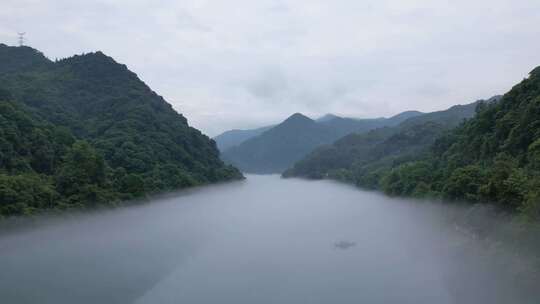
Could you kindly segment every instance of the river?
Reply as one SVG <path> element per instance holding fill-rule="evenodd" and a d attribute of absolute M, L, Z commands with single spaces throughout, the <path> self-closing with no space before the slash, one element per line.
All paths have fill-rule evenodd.
<path fill-rule="evenodd" d="M 73 215 L 47 219 L 29 229 L 15 229 L 0 236 L 0 303 L 225 303 L 235 304 L 272 303 L 412 303 L 538 303 L 537 283 L 522 277 L 533 267 L 525 257 L 515 261 L 515 254 L 506 255 L 500 244 L 495 251 L 489 242 L 459 228 L 454 221 L 460 208 L 391 198 L 329 181 L 308 181 L 296 179 L 282 179 L 277 176 L 251 176 L 245 181 L 198 188 L 146 204 L 83 215 Z"/>

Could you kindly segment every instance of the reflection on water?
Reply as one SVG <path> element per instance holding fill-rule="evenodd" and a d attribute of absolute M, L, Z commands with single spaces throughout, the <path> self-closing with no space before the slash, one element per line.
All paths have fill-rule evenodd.
<path fill-rule="evenodd" d="M 284 303 L 535 303 L 539 300 L 534 270 L 537 265 L 536 256 L 508 249 L 484 228 L 480 229 L 484 235 L 459 221 L 470 211 L 457 208 L 399 200 L 325 181 L 283 180 L 276 176 L 250 176 L 247 181 L 202 188 L 154 203 L 96 214 L 59 219 L 38 229 L 14 232 L 0 236 L 0 292 L 2 303 Z M 490 218 L 489 225 L 500 228 L 502 224 Z"/>

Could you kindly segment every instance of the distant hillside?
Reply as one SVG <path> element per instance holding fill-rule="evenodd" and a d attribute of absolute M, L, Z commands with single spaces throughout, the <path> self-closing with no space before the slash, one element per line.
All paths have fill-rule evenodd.
<path fill-rule="evenodd" d="M 345 135 L 352 133 L 362 133 L 379 127 L 396 125 L 409 118 L 423 114 L 415 111 L 408 111 L 389 118 L 361 119 L 345 118 L 330 114 L 325 115 L 317 120 L 313 120 L 299 113 L 292 116 L 276 127 L 269 127 L 233 133 L 236 139 L 241 139 L 240 134 L 249 138 L 235 146 L 223 150 L 222 156 L 225 160 L 234 164 L 246 172 L 255 173 L 280 173 L 315 148 L 323 144 L 328 144 Z M 295 121 L 294 125 L 291 121 Z"/>
<path fill-rule="evenodd" d="M 530 77 L 515 86 L 507 94 L 463 106 L 455 106 L 445 111 L 436 112 L 412 118 L 393 128 L 382 128 L 360 135 L 350 135 L 329 146 L 318 149 L 286 171 L 283 176 L 300 176 L 314 178 L 332 178 L 349 182 L 364 187 L 383 190 L 387 194 L 405 196 L 439 198 L 450 201 L 493 203 L 506 209 L 520 212 L 528 218 L 540 219 L 540 66 L 530 73 Z"/>
<path fill-rule="evenodd" d="M 319 123 L 327 121 L 338 118 L 340 118 L 340 117 L 334 114 L 328 113 L 319 118 L 315 119 L 315 121 Z"/>
<path fill-rule="evenodd" d="M 361 133 L 384 126 L 394 126 L 410 118 L 424 114 L 417 111 L 407 111 L 388 118 L 361 119 L 345 118 L 337 116 L 331 117 L 318 122 L 335 130 L 337 134 L 337 138 L 353 133 Z"/>
<path fill-rule="evenodd" d="M 216 143 L 219 150 L 224 151 L 234 146 L 236 146 L 247 140 L 251 138 L 259 135 L 275 126 L 272 125 L 254 129 L 240 130 L 230 130 L 223 133 L 213 138 Z"/>
<path fill-rule="evenodd" d="M 0 135 L 0 148 L 2 160 L 0 164 L 0 177 L 7 188 L 0 189 L 0 214 L 22 214 L 45 208 L 65 208 L 102 204 L 142 196 L 147 194 L 242 177 L 235 168 L 222 164 L 216 146 L 209 138 L 187 124 L 187 120 L 173 109 L 163 98 L 155 93 L 124 65 L 116 63 L 113 59 L 100 52 L 75 56 L 55 62 L 50 61 L 38 51 L 28 47 L 11 47 L 0 44 L 0 85 L 2 89 L 0 123 L 4 126 Z M 38 192 L 20 192 L 20 187 L 34 187 L 33 182 L 43 184 L 50 198 L 45 205 L 36 205 Z"/>
<path fill-rule="evenodd" d="M 408 162 L 392 168 L 381 181 L 381 188 L 386 192 L 393 195 L 433 196 L 449 200 L 494 203 L 511 210 L 519 211 L 531 218 L 540 218 L 540 66 L 531 72 L 529 77 L 515 86 L 497 102 L 484 102 L 479 105 L 476 116 L 453 130 L 439 137 L 431 147 L 430 153 L 412 162 Z"/>
<path fill-rule="evenodd" d="M 250 139 L 237 146 L 225 151 L 222 157 L 227 161 L 237 166 L 242 170 L 246 172 L 267 173 L 277 173 L 287 168 L 289 164 L 299 159 L 314 148 L 318 146 L 332 141 L 336 136 L 335 131 L 325 126 L 318 124 L 311 119 L 301 114 L 297 113 L 288 118 L 283 122 L 258 136 Z"/>
<path fill-rule="evenodd" d="M 408 118 L 393 126 L 385 127 L 372 130 L 366 133 L 351 134 L 338 140 L 332 145 L 320 147 L 286 171 L 283 176 L 299 176 L 313 178 L 332 178 L 352 181 L 365 187 L 376 188 L 373 184 L 377 179 L 373 177 L 382 170 L 396 163 L 418 157 L 446 130 L 455 127 L 465 119 L 470 118 L 475 115 L 476 102 L 471 104 L 454 106 L 446 110 L 418 115 L 402 115 L 401 118 Z"/>

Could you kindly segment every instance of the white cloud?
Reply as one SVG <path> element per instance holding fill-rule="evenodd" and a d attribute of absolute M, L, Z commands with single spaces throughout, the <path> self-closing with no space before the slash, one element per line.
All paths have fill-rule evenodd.
<path fill-rule="evenodd" d="M 15 44 L 17 31 L 27 31 L 28 43 L 52 58 L 69 56 L 76 53 L 101 50 L 128 66 L 187 117 L 193 125 L 212 135 L 229 128 L 251 127 L 278 121 L 297 111 L 316 116 L 328 112 L 364 117 L 385 116 L 412 109 L 426 111 L 435 110 L 504 92 L 540 63 L 540 27 L 536 24 L 540 17 L 540 1 L 484 0 L 469 1 L 405 0 L 380 0 L 376 1 L 338 0 L 257 1 L 243 0 L 128 1 L 4 0 L 0 6 L 0 41 Z"/>

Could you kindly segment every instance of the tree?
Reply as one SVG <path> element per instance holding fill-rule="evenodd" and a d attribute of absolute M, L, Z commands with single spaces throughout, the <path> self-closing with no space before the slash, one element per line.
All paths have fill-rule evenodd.
<path fill-rule="evenodd" d="M 56 177 L 57 187 L 58 192 L 68 197 L 74 195 L 80 194 L 84 187 L 89 185 L 102 186 L 104 185 L 106 175 L 105 171 L 106 167 L 102 156 L 98 154 L 94 148 L 90 144 L 85 141 L 76 141 L 73 145 L 65 157 L 62 165 Z"/>
<path fill-rule="evenodd" d="M 471 165 L 454 170 L 446 182 L 443 189 L 443 197 L 450 200 L 475 201 L 479 201 L 479 189 L 485 182 L 485 174 L 480 166 Z"/>

